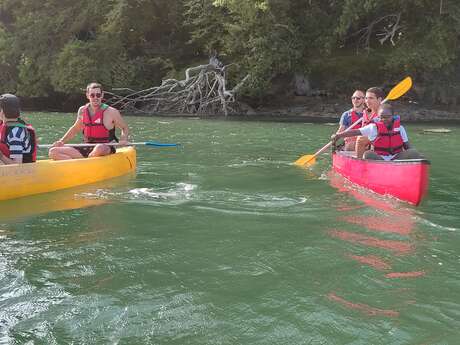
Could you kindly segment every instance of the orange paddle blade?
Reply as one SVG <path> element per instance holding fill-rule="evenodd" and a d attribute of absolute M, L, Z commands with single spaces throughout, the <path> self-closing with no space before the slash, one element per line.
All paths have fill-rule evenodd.
<path fill-rule="evenodd" d="M 303 156 L 302 156 L 294 162 L 295 165 L 302 166 L 308 166 L 312 165 L 316 163 L 316 155 L 305 155 Z"/>
<path fill-rule="evenodd" d="M 385 101 L 389 101 L 397 99 L 406 93 L 412 86 L 412 81 L 411 77 L 406 77 L 405 79 L 400 82 L 390 91 L 385 100 Z"/>

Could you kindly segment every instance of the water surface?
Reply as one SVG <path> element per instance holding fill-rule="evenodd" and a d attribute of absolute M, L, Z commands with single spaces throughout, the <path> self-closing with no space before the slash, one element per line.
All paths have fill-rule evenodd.
<path fill-rule="evenodd" d="M 311 170 L 303 170 L 291 164 L 301 154 L 313 153 L 325 144 L 335 127 L 323 124 L 297 124 L 128 117 L 134 141 L 152 140 L 181 143 L 182 149 L 139 147 L 137 174 L 93 185 L 0 203 L 0 344 L 382 344 L 458 344 L 460 337 L 460 284 L 459 263 L 460 155 L 457 145 L 460 128 L 452 126 L 450 134 L 424 134 L 422 129 L 438 127 L 434 125 L 407 125 L 411 142 L 432 161 L 429 195 L 418 208 L 389 198 L 382 198 L 351 185 L 341 177 L 330 173 L 330 158 L 324 154 Z M 74 115 L 38 114 L 30 117 L 38 131 L 41 143 L 52 143 L 74 122 Z"/>

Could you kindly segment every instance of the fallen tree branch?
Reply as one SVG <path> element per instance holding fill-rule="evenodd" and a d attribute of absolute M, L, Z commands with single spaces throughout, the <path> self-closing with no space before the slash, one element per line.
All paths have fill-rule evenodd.
<path fill-rule="evenodd" d="M 368 52 L 370 52 L 371 46 L 371 42 L 374 35 L 377 37 L 380 44 L 384 44 L 388 39 L 394 47 L 395 45 L 395 36 L 400 35 L 402 27 L 404 26 L 400 25 L 401 13 L 395 13 L 380 17 L 374 20 L 367 26 L 357 31 L 350 35 L 349 37 L 358 36 L 358 49 L 364 49 Z M 379 31 L 379 27 L 381 28 Z"/>
<path fill-rule="evenodd" d="M 185 72 L 185 79 L 181 80 L 169 79 L 163 80 L 160 86 L 154 87 L 139 91 L 134 91 L 128 88 L 114 89 L 119 90 L 131 91 L 128 95 L 123 96 L 110 92 L 105 92 L 112 97 L 107 101 L 110 105 L 115 106 L 122 111 L 134 113 L 147 113 L 151 114 L 162 113 L 209 115 L 228 115 L 237 111 L 240 109 L 236 100 L 236 95 L 243 85 L 249 79 L 249 75 L 245 76 L 235 87 L 230 90 L 226 88 L 227 80 L 226 76 L 229 65 L 223 65 L 216 57 L 212 57 L 209 64 L 187 68 Z"/>

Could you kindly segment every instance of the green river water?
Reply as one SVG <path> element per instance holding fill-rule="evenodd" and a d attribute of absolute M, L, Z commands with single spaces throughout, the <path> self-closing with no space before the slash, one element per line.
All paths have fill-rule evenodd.
<path fill-rule="evenodd" d="M 0 344 L 312 344 L 400 344 L 429 345 L 460 344 L 460 176 L 459 127 L 449 126 L 452 132 L 447 134 L 425 134 L 422 129 L 441 127 L 434 125 L 407 125 L 411 142 L 432 161 L 429 194 L 419 207 L 374 195 L 351 185 L 342 178 L 330 173 L 331 159 L 325 154 L 310 171 L 290 164 L 302 154 L 311 154 L 324 145 L 335 128 L 325 124 L 298 124 L 128 117 L 134 141 L 153 140 L 183 144 L 180 149 L 139 147 L 137 174 L 93 185 L 0 203 Z M 52 143 L 74 122 L 74 115 L 39 114 L 29 117 L 39 132 L 41 143 Z"/>

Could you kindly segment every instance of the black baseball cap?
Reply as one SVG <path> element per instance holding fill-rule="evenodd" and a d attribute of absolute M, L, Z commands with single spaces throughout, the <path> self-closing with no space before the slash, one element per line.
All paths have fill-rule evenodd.
<path fill-rule="evenodd" d="M 12 94 L 5 93 L 7 94 L 2 94 L 0 97 L 0 109 L 2 109 L 4 113 L 6 118 L 16 118 L 20 116 L 20 102 L 18 97 Z"/>

